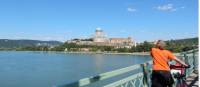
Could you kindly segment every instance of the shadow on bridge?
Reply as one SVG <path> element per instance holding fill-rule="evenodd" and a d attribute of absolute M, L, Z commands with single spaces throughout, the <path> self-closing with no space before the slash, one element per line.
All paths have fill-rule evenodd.
<path fill-rule="evenodd" d="M 199 86 L 198 82 L 199 78 L 198 74 L 194 74 L 194 73 L 186 79 L 189 79 L 187 80 L 188 86 L 189 87 L 199 87 L 198 84 Z"/>

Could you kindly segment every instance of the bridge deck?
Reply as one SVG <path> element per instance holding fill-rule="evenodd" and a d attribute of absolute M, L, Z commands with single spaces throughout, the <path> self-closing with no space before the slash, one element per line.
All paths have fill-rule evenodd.
<path fill-rule="evenodd" d="M 198 74 L 194 73 L 191 74 L 191 75 L 187 77 L 187 81 L 186 81 L 189 86 L 190 87 L 199 87 L 199 78 Z"/>

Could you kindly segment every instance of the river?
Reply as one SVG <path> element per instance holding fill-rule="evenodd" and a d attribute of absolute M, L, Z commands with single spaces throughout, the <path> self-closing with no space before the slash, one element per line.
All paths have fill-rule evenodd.
<path fill-rule="evenodd" d="M 126 55 L 98 54 L 85 54 L 54 52 L 38 52 L 18 51 L 0 51 L 0 87 L 51 87 L 57 85 L 64 84 L 76 81 L 82 78 L 83 78 L 100 74 L 106 72 L 121 68 L 122 68 L 133 65 L 143 63 L 151 59 L 150 56 L 134 55 Z"/>

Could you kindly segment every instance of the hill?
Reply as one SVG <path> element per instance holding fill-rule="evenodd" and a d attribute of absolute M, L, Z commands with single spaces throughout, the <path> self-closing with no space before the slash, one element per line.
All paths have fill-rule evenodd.
<path fill-rule="evenodd" d="M 66 47 L 68 51 L 81 51 L 80 48 L 89 48 L 91 52 L 92 51 L 97 51 L 97 50 L 109 52 L 130 52 L 128 53 L 137 52 L 148 52 L 150 51 L 153 46 L 154 48 L 154 42 L 149 42 L 145 41 L 142 43 L 137 44 L 137 46 L 133 46 L 130 50 L 130 48 L 116 48 L 109 46 L 111 47 L 107 46 L 94 46 L 80 45 L 73 43 L 64 43 L 64 44 L 54 48 L 53 50 L 56 51 L 64 51 Z M 171 50 L 173 52 L 180 52 L 187 51 L 189 50 L 198 48 L 198 37 L 194 37 L 196 38 L 179 39 L 172 40 L 168 40 L 164 41 L 166 42 L 166 49 Z"/>
<path fill-rule="evenodd" d="M 198 37 L 194 37 L 196 38 L 190 38 L 184 39 L 170 40 L 166 41 L 170 43 L 175 43 L 181 45 L 189 46 L 194 45 L 198 45 Z"/>
<path fill-rule="evenodd" d="M 5 48 L 6 49 L 10 49 L 22 47 L 33 46 L 57 46 L 63 44 L 62 42 L 56 41 L 47 41 L 33 40 L 16 40 L 4 39 L 0 39 L 0 47 L 1 49 Z"/>
<path fill-rule="evenodd" d="M 58 42 L 60 41 L 48 41 L 30 40 L 14 40 L 4 39 L 0 39 L 0 50 L 18 50 L 35 51 L 64 51 L 66 47 L 69 51 L 80 51 L 79 47 L 80 48 L 88 48 L 92 50 L 90 51 L 102 50 L 100 51 L 113 52 L 131 52 L 129 53 L 136 52 L 149 52 L 150 50 L 153 46 L 153 42 L 149 42 L 145 41 L 144 42 L 137 45 L 138 46 L 133 46 L 131 49 L 127 48 L 117 48 L 106 46 L 96 46 L 80 45 L 73 43 L 73 44 Z M 166 49 L 170 50 L 173 52 L 180 52 L 187 51 L 189 50 L 198 48 L 198 37 L 194 37 L 196 38 L 179 39 L 173 40 L 169 40 L 165 41 L 166 43 Z"/>
<path fill-rule="evenodd" d="M 176 52 L 185 51 L 193 49 L 198 48 L 198 37 L 193 38 L 181 39 L 174 40 L 170 40 L 166 41 L 167 48 L 172 51 Z"/>

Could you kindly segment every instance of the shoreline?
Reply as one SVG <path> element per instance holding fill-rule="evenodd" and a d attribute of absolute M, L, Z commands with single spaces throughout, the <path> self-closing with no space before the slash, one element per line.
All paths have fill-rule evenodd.
<path fill-rule="evenodd" d="M 148 52 L 140 52 L 126 53 L 127 52 L 122 53 L 110 52 L 73 52 L 59 51 L 21 51 L 9 50 L 11 51 L 5 50 L 1 50 L 0 52 L 4 52 L 2 51 L 7 52 L 43 52 L 52 53 L 50 52 L 62 53 L 75 54 L 106 54 L 110 55 L 108 54 L 113 55 L 150 55 L 150 53 Z"/>
<path fill-rule="evenodd" d="M 107 52 L 62 52 L 64 53 L 68 53 L 81 54 L 108 54 L 121 55 L 150 55 L 149 52 L 141 52 L 127 53 L 121 53 Z"/>
<path fill-rule="evenodd" d="M 48 53 L 59 53 L 74 54 L 98 54 L 113 55 L 137 55 L 146 56 L 150 56 L 150 53 L 148 52 L 139 52 L 127 53 L 123 53 L 109 52 L 73 52 L 59 51 L 23 51 L 9 50 L 0 50 L 0 52 L 39 52 L 43 53 L 41 52 Z M 180 56 L 180 53 L 174 53 L 175 56 Z"/>
<path fill-rule="evenodd" d="M 150 55 L 150 53 L 148 52 L 140 52 L 126 53 L 127 52 L 122 53 L 110 52 L 74 52 L 60 51 L 23 51 L 9 50 L 10 51 L 6 50 L 0 50 L 0 52 L 4 52 L 2 51 L 7 52 L 44 52 L 49 53 L 53 52 L 58 53 L 63 53 L 76 54 L 107 54 L 120 55 Z"/>

